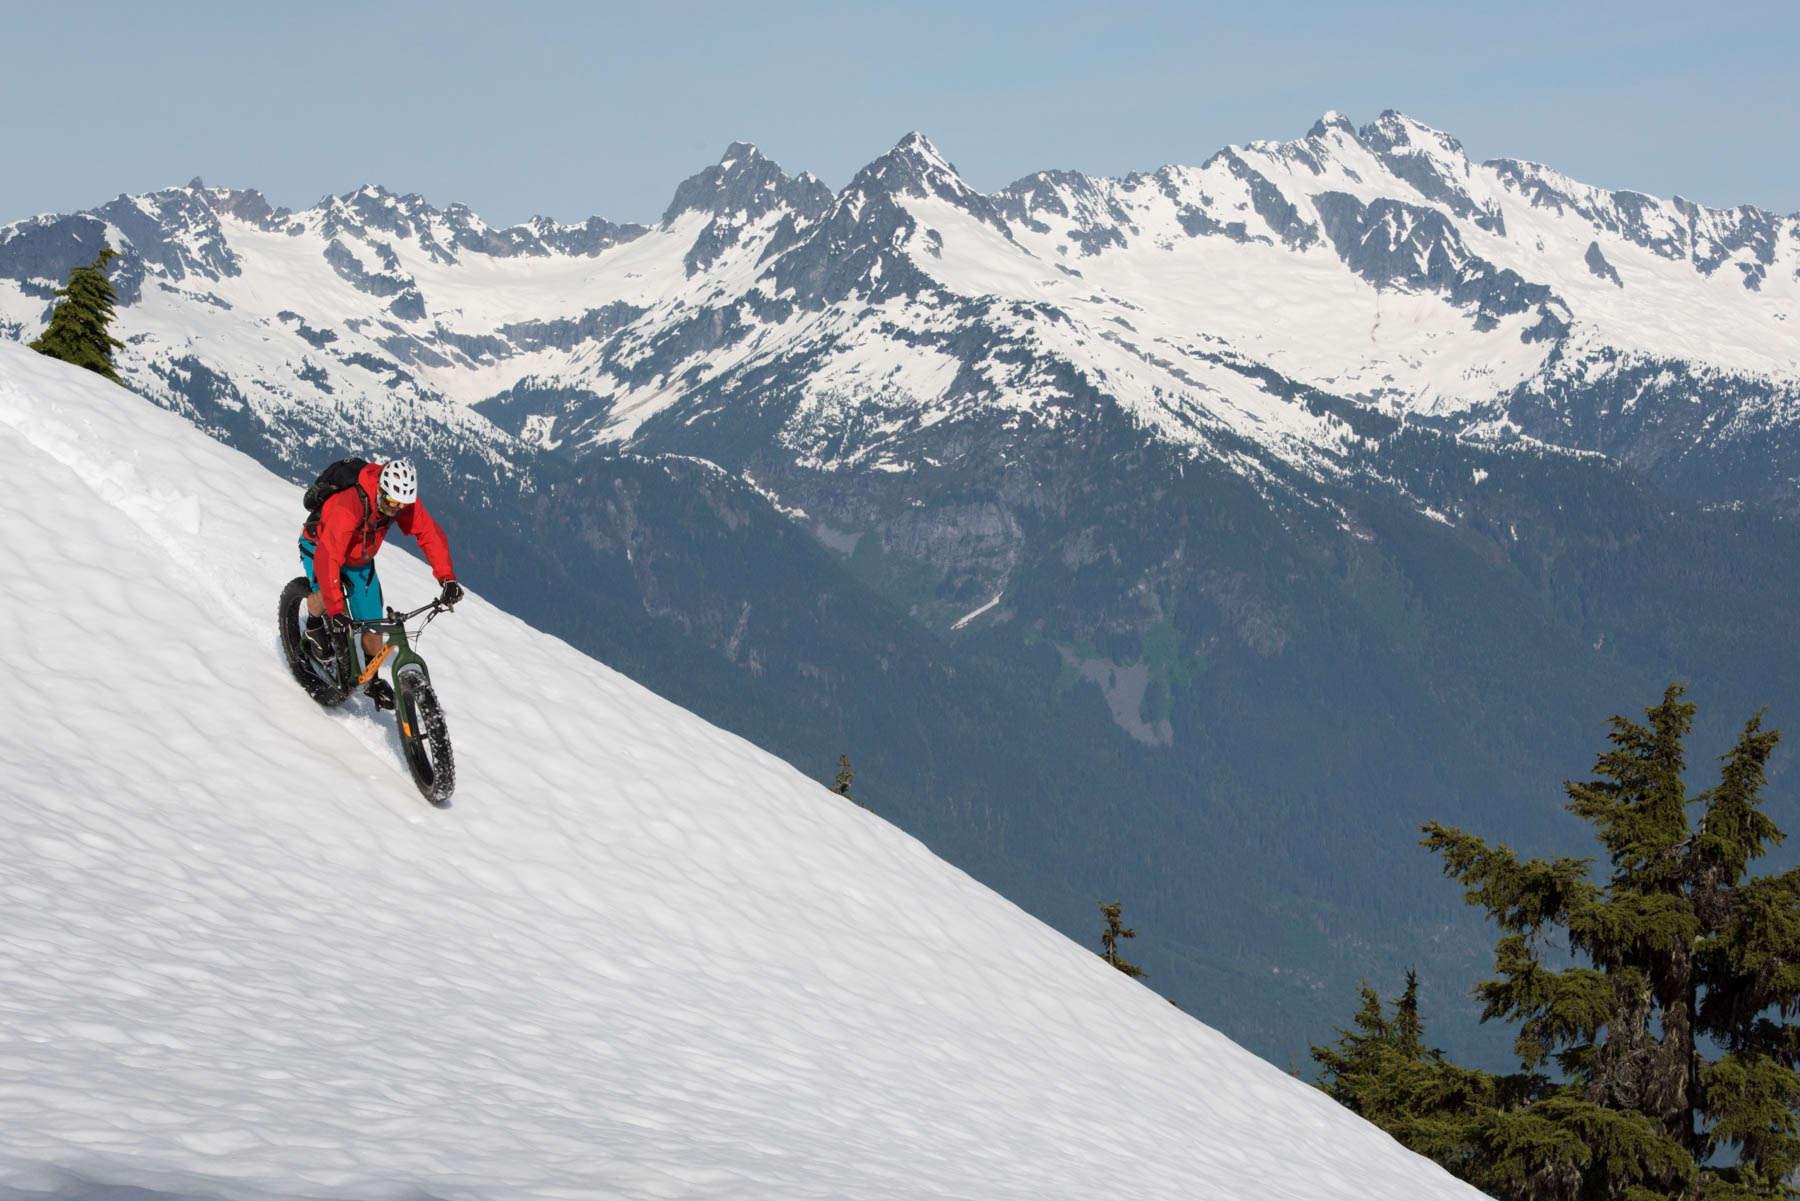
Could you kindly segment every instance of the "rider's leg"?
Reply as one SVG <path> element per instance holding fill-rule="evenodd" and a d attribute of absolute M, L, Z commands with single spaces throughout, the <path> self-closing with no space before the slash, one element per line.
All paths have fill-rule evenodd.
<path fill-rule="evenodd" d="M 378 620 L 384 612 L 382 589 L 373 562 L 358 567 L 347 567 L 342 574 L 347 611 L 352 618 L 359 621 Z M 371 676 L 366 688 L 367 695 L 381 708 L 392 708 L 394 701 L 392 686 L 378 674 Z M 362 632 L 361 643 L 364 664 L 371 662 L 383 651 L 384 639 L 378 633 L 366 629 Z"/>
<path fill-rule="evenodd" d="M 308 615 L 305 622 L 304 636 L 313 643 L 316 653 L 322 661 L 330 658 L 332 654 L 323 619 L 324 605 L 320 592 L 314 591 L 307 596 L 306 606 Z"/>
<path fill-rule="evenodd" d="M 345 567 L 340 576 L 347 613 L 355 621 L 371 621 L 381 619 L 384 610 L 382 589 L 374 564 L 370 562 L 359 566 Z M 366 661 L 379 653 L 383 645 L 383 638 L 373 631 L 363 630 L 361 643 Z"/>
<path fill-rule="evenodd" d="M 307 616 L 304 623 L 303 636 L 314 646 L 314 653 L 322 662 L 331 660 L 336 653 L 324 620 L 324 603 L 320 593 L 314 590 L 306 599 Z"/>
<path fill-rule="evenodd" d="M 383 645 L 382 637 L 374 631 L 365 629 L 361 635 L 361 645 L 365 663 L 380 653 Z M 321 621 L 324 613 L 324 604 L 321 594 L 315 591 L 308 596 L 306 601 L 309 617 L 307 625 L 311 630 Z"/>
<path fill-rule="evenodd" d="M 323 625 L 324 604 L 315 575 L 313 561 L 316 544 L 315 540 L 303 536 L 299 541 L 298 545 L 302 566 L 311 589 L 306 601 L 307 615 L 304 634 L 315 646 L 317 655 L 323 660 L 331 657 L 332 653 Z"/>
<path fill-rule="evenodd" d="M 358 620 L 372 620 L 382 616 L 382 595 L 378 578 L 371 563 L 358 568 L 345 568 L 340 578 L 350 616 Z M 321 648 L 328 644 L 320 633 L 325 605 L 317 584 L 313 561 L 316 545 L 313 539 L 302 537 L 299 543 L 301 561 L 312 589 L 306 600 L 307 613 L 306 631 Z M 365 663 L 381 652 L 383 640 L 376 632 L 364 630 L 360 639 Z"/>

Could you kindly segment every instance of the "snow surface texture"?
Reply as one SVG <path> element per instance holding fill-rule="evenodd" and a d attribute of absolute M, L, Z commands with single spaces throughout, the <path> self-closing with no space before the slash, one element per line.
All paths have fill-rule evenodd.
<path fill-rule="evenodd" d="M 0 344 L 0 456 L 12 480 L 0 502 L 0 829 L 0 1194 L 10 1198 L 651 1198 L 1459 1198 L 1479 1195 L 932 856 L 921 844 L 745 742 L 714 728 L 474 597 L 423 638 L 457 747 L 458 791 L 448 811 L 429 809 L 406 777 L 390 722 L 362 701 L 323 712 L 286 675 L 271 621 L 278 589 L 295 574 L 296 490 L 167 413 L 91 374 Z M 433 590 L 422 562 L 391 552 L 380 563 L 390 601 L 414 604 Z"/>

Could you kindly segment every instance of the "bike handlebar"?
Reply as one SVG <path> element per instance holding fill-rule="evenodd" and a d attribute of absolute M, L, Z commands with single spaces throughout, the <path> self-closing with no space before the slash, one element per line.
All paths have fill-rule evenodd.
<path fill-rule="evenodd" d="M 428 611 L 433 619 L 438 613 L 453 611 L 453 606 L 445 604 L 440 597 L 415 610 L 405 613 L 401 613 L 389 606 L 387 617 L 363 621 L 352 620 L 352 629 L 391 627 L 401 625 Z"/>

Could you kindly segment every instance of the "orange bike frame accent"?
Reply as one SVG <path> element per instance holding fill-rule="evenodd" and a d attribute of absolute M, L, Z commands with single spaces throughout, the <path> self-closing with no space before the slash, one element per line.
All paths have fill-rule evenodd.
<path fill-rule="evenodd" d="M 392 643 L 386 643 L 380 654 L 366 665 L 358 679 L 357 686 L 362 686 L 368 683 L 386 660 L 394 653 L 395 648 Z"/>

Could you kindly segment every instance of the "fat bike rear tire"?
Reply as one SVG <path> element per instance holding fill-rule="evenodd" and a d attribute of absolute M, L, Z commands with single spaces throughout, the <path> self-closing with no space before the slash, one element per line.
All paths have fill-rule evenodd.
<path fill-rule="evenodd" d="M 448 803 L 455 786 L 455 766 L 443 712 L 432 687 L 423 673 L 416 670 L 402 670 L 397 681 L 395 710 L 409 772 L 422 795 L 433 805 L 442 806 Z"/>
<path fill-rule="evenodd" d="M 340 654 L 329 668 L 319 663 L 309 651 L 302 632 L 306 601 L 311 591 L 305 576 L 299 576 L 290 581 L 282 592 L 278 610 L 278 625 L 283 652 L 291 673 L 303 689 L 321 706 L 331 707 L 344 703 L 352 690 L 345 681 L 353 680 L 346 670 L 345 656 Z"/>

